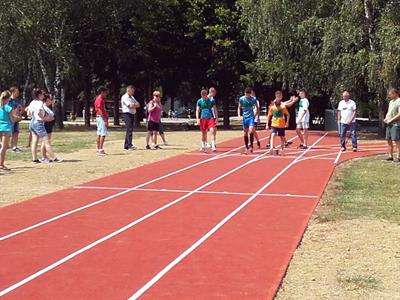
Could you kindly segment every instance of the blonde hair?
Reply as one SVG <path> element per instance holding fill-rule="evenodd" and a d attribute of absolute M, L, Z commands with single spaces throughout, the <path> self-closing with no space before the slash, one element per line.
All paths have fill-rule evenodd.
<path fill-rule="evenodd" d="M 153 93 L 153 96 L 160 96 L 161 98 L 161 92 L 157 90 L 156 89 Z"/>
<path fill-rule="evenodd" d="M 3 91 L 0 95 L 0 106 L 3 107 L 5 105 L 4 100 L 10 99 L 11 98 L 11 94 L 10 91 L 6 90 L 7 91 Z"/>

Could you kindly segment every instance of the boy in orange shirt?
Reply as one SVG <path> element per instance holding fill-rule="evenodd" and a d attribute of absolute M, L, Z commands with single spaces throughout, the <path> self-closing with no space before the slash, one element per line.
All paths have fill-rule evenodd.
<path fill-rule="evenodd" d="M 289 125 L 290 115 L 285 105 L 284 106 L 279 98 L 277 98 L 274 103 L 275 104 L 270 106 L 267 117 L 267 130 L 272 129 L 271 139 L 270 146 L 270 153 L 272 154 L 274 147 L 274 142 L 275 136 L 279 136 L 281 140 L 281 146 L 283 151 L 285 147 L 285 130 Z M 271 128 L 269 126 L 271 118 L 272 119 Z M 286 116 L 286 121 L 285 119 Z"/>

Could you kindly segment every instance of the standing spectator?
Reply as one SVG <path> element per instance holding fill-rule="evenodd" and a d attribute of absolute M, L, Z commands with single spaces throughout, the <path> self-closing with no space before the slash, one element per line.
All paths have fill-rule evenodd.
<path fill-rule="evenodd" d="M 57 158 L 50 144 L 49 137 L 46 131 L 45 126 L 45 120 L 51 120 L 52 117 L 46 116 L 46 112 L 44 106 L 44 102 L 45 94 L 43 90 L 35 88 L 32 93 L 32 98 L 34 99 L 30 104 L 28 108 L 28 113 L 32 116 L 29 128 L 32 133 L 32 144 L 31 142 L 32 159 L 33 163 L 41 163 L 37 156 L 37 150 L 40 140 L 44 145 L 46 151 L 49 155 L 51 159 L 50 162 L 61 162 L 64 160 L 61 158 Z"/>
<path fill-rule="evenodd" d="M 15 109 L 17 114 L 22 115 L 23 109 L 22 103 L 20 99 L 18 98 L 20 94 L 18 87 L 14 86 L 12 86 L 9 91 L 10 91 L 11 95 L 11 100 L 10 98 L 9 105 L 14 109 Z M 16 152 L 18 153 L 23 151 L 18 147 L 19 127 L 19 123 L 20 121 L 13 123 L 12 133 L 11 144 L 12 151 Z M 19 119 L 22 120 L 22 118 Z"/>
<path fill-rule="evenodd" d="M 166 139 L 164 130 L 163 125 L 163 124 L 160 120 L 159 130 L 159 134 L 163 142 L 164 146 L 168 146 L 169 144 L 167 140 Z"/>
<path fill-rule="evenodd" d="M 338 108 L 337 120 L 338 122 L 340 138 L 341 147 L 341 151 L 346 151 L 346 136 L 348 131 L 350 131 L 352 140 L 353 153 L 357 151 L 357 126 L 355 118 L 356 116 L 356 103 L 350 99 L 350 94 L 348 91 L 344 91 L 343 96 L 343 100 L 340 101 Z"/>
<path fill-rule="evenodd" d="M 46 131 L 48 135 L 49 144 L 51 145 L 52 134 L 54 125 L 55 123 L 54 112 L 52 111 L 53 99 L 51 95 L 47 94 L 45 94 L 43 102 L 44 102 L 44 107 L 45 115 L 44 119 L 45 123 L 44 125 Z M 46 163 L 50 162 L 50 160 L 47 155 L 46 146 L 42 141 L 41 150 L 42 155 L 41 162 Z"/>
<path fill-rule="evenodd" d="M 393 142 L 395 142 L 397 149 L 397 162 L 400 162 L 400 95 L 398 89 L 389 89 L 389 96 L 390 100 L 388 112 L 384 121 L 387 125 L 386 132 L 386 139 L 388 143 L 388 153 L 389 157 L 386 159 L 389 161 L 394 161 L 393 153 L 394 149 Z"/>
<path fill-rule="evenodd" d="M 11 94 L 9 91 L 5 91 L 0 94 L 0 136 L 1 140 L 0 155 L 0 171 L 10 171 L 10 169 L 5 166 L 4 161 L 5 163 L 6 152 L 8 148 L 10 141 L 12 133 L 12 129 L 13 123 L 16 123 L 22 119 L 17 115 L 16 109 L 13 109 L 9 102 L 11 98 Z"/>
<path fill-rule="evenodd" d="M 97 150 L 96 155 L 103 156 L 107 155 L 104 150 L 104 143 L 105 139 L 108 134 L 108 120 L 109 116 L 105 104 L 105 99 L 108 94 L 108 89 L 104 87 L 100 87 L 98 91 L 98 95 L 96 99 L 94 104 L 94 108 L 96 116 L 97 132 Z"/>
<path fill-rule="evenodd" d="M 134 98 L 135 88 L 133 85 L 128 85 L 126 91 L 126 92 L 121 98 L 121 105 L 125 123 L 126 127 L 126 135 L 124 145 L 124 150 L 135 150 L 136 148 L 133 142 L 133 136 L 132 138 L 134 125 L 135 120 L 134 117 L 136 113 L 136 109 L 140 107 L 139 102 Z"/>
<path fill-rule="evenodd" d="M 146 149 L 148 150 L 152 149 L 149 144 L 151 138 L 153 149 L 162 149 L 157 143 L 157 135 L 160 128 L 161 114 L 162 110 L 161 97 L 161 93 L 158 91 L 153 91 L 153 99 L 149 102 L 147 106 L 148 116 L 148 123 L 147 128 L 148 130 L 146 138 Z"/>

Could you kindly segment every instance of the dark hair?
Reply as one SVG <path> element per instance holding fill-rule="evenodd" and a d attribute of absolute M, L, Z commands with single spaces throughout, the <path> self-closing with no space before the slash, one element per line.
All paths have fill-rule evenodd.
<path fill-rule="evenodd" d="M 50 94 L 46 93 L 44 95 L 43 102 L 46 102 L 49 98 L 51 101 L 52 97 Z"/>
<path fill-rule="evenodd" d="M 12 94 L 13 93 L 18 90 L 20 89 L 16 86 L 12 86 L 12 88 L 11 86 L 9 90 Z"/>
<path fill-rule="evenodd" d="M 101 85 L 98 89 L 98 94 L 100 94 L 104 92 L 107 92 L 108 90 L 106 87 L 102 86 Z"/>
<path fill-rule="evenodd" d="M 391 88 L 389 91 L 389 93 L 395 93 L 398 97 L 400 95 L 399 90 L 395 88 Z"/>
<path fill-rule="evenodd" d="M 248 87 L 245 89 L 245 94 L 249 94 L 254 90 L 252 88 Z"/>
<path fill-rule="evenodd" d="M 38 95 L 42 95 L 44 93 L 42 89 L 40 88 L 34 88 L 32 92 L 32 98 L 34 99 L 36 99 L 40 96 Z"/>
<path fill-rule="evenodd" d="M 281 90 L 277 90 L 276 92 L 275 90 L 275 95 L 279 94 L 283 94 Z"/>
<path fill-rule="evenodd" d="M 208 91 L 204 89 L 201 90 L 201 95 L 203 96 L 204 95 L 208 95 Z"/>

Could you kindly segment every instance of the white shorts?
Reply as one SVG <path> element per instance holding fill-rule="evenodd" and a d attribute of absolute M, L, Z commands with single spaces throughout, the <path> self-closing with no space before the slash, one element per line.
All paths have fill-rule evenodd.
<path fill-rule="evenodd" d="M 297 128 L 300 129 L 309 129 L 309 122 L 301 122 L 297 123 Z"/>

